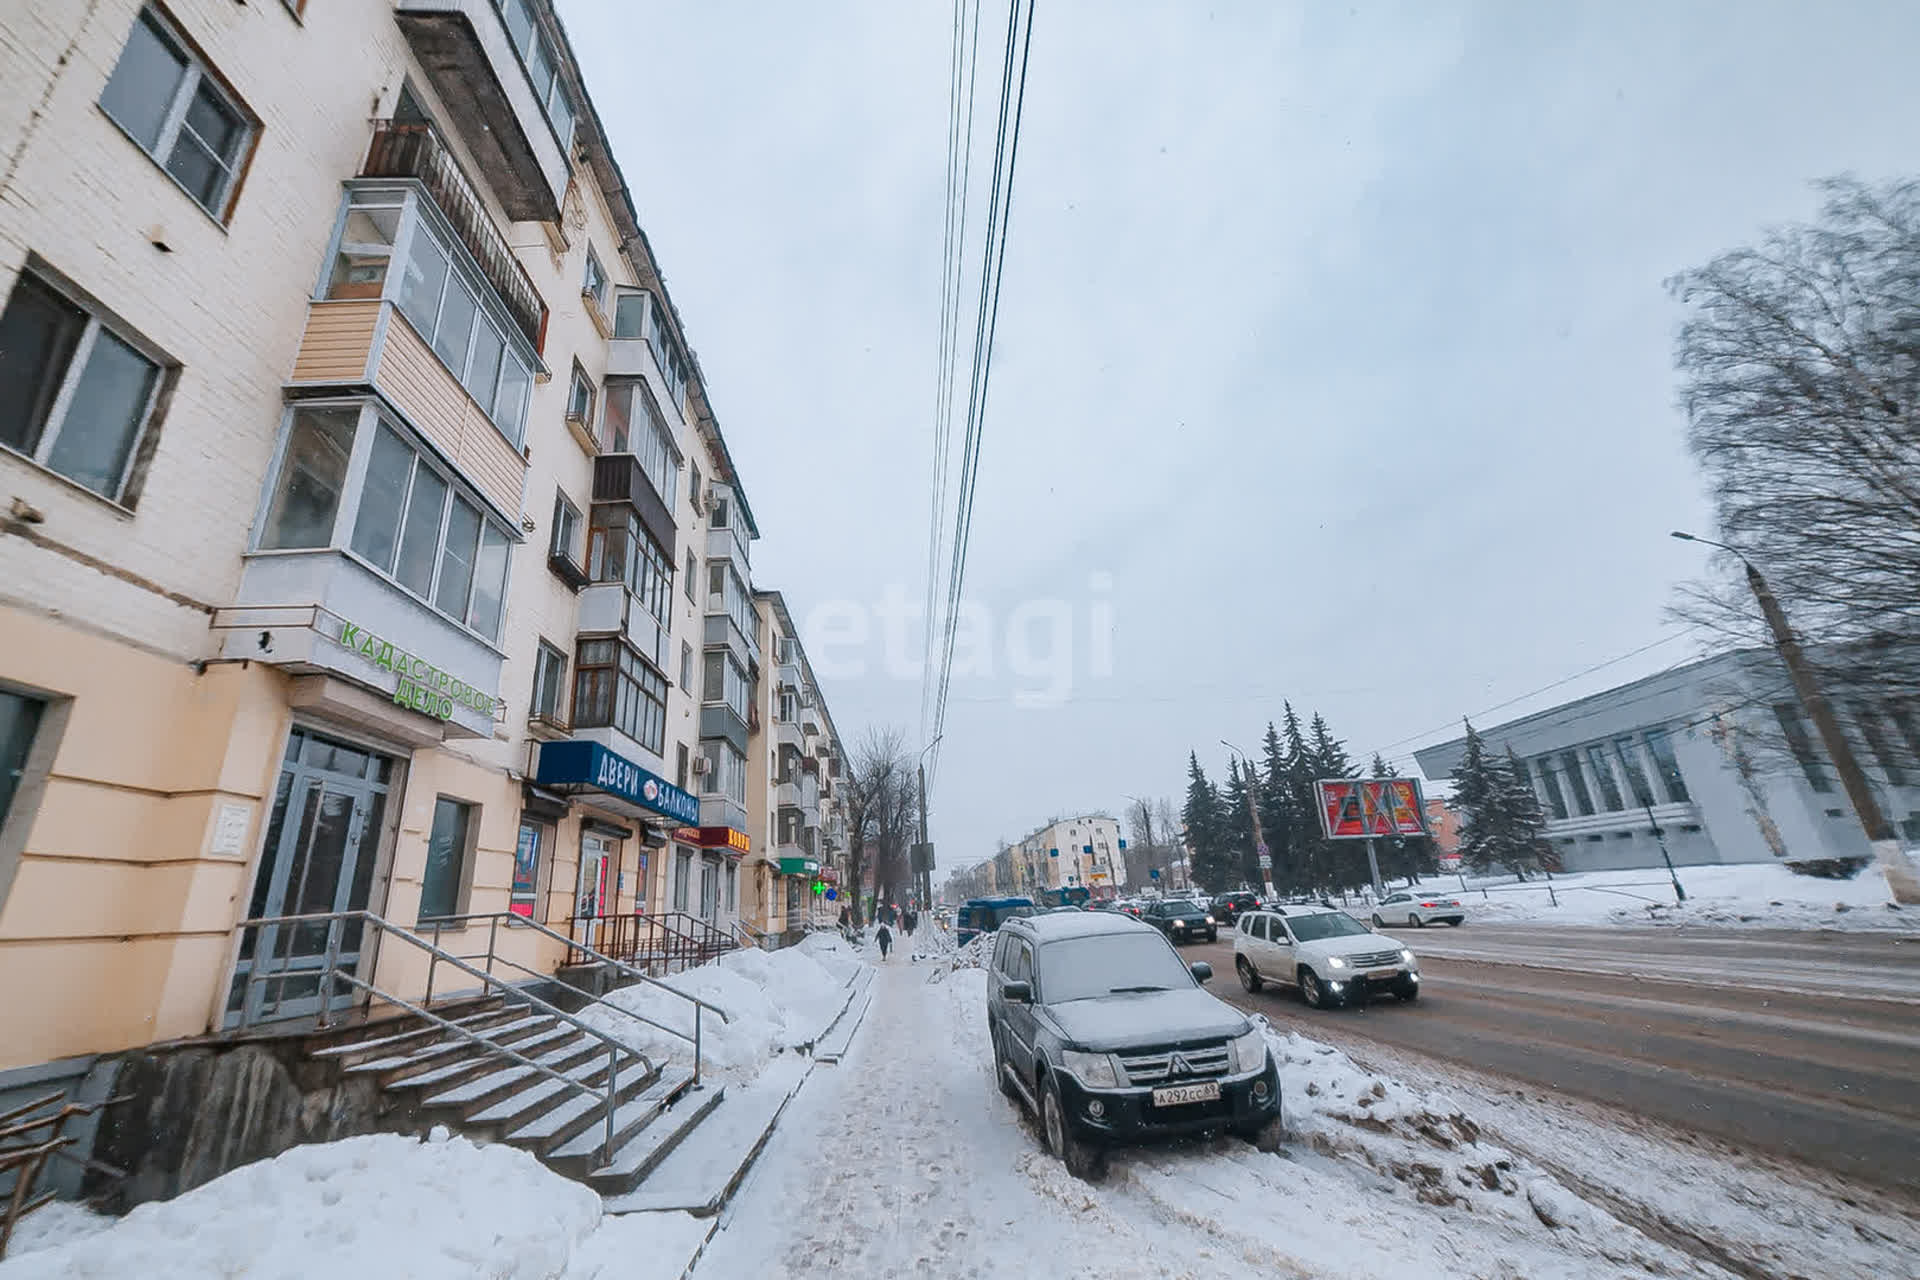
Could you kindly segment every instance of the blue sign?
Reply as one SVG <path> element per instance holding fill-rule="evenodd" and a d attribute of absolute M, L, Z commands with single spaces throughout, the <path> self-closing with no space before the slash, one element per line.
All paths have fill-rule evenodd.
<path fill-rule="evenodd" d="M 541 749 L 536 783 L 543 786 L 584 786 L 596 789 L 684 825 L 698 825 L 700 808 L 698 798 L 595 742 L 582 740 L 545 743 Z"/>
<path fill-rule="evenodd" d="M 1149 873 L 1150 879 L 1156 880 L 1160 878 L 1160 870 L 1157 868 L 1150 868 Z"/>
<path fill-rule="evenodd" d="M 1059 856 L 1059 850 L 1056 848 L 1052 848 L 1048 851 L 1050 856 L 1056 858 Z"/>
<path fill-rule="evenodd" d="M 1092 844 L 1088 844 L 1082 847 L 1084 854 L 1090 857 L 1093 853 L 1093 848 Z"/>
<path fill-rule="evenodd" d="M 1124 851 L 1127 847 L 1127 841 L 1122 837 L 1118 842 L 1118 847 Z"/>

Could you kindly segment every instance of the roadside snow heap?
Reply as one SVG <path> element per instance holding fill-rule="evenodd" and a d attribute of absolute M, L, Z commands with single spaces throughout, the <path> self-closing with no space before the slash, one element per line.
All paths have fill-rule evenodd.
<path fill-rule="evenodd" d="M 990 955 L 995 935 L 991 933 L 984 933 L 976 936 L 967 943 L 942 952 L 931 959 L 931 971 L 926 980 L 930 983 L 940 983 L 949 976 L 963 970 L 983 970 Z"/>
<path fill-rule="evenodd" d="M 479 1146 L 437 1128 L 429 1141 L 384 1133 L 291 1149 L 275 1158 L 246 1165 L 169 1201 L 142 1204 L 121 1219 L 71 1213 L 66 1227 L 78 1237 L 31 1252 L 10 1251 L 0 1270 L 3 1280 L 116 1280 L 134 1274 L 145 1280 L 196 1280 L 210 1276 L 294 1277 L 360 1273 L 423 1280 L 563 1276 L 603 1217 L 599 1196 L 546 1169 L 532 1155 L 504 1145 Z"/>
<path fill-rule="evenodd" d="M 733 1084 L 748 1084 L 777 1054 L 809 1047 L 826 1031 L 848 1001 L 848 983 L 865 963 L 837 934 L 814 933 L 797 946 L 770 952 L 749 948 L 728 953 L 717 960 L 663 979 L 665 984 L 725 1010 L 727 1021 L 703 1011 L 700 1022 L 702 1070 Z M 693 1034 L 693 1005 L 650 983 L 618 989 L 579 1013 L 581 1020 L 654 1059 L 692 1060 L 688 1041 L 619 1012 L 626 1009 L 687 1035 Z"/>

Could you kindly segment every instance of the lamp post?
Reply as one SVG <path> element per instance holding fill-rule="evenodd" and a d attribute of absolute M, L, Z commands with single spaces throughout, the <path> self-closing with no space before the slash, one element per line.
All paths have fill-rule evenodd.
<path fill-rule="evenodd" d="M 928 843 L 927 820 L 927 801 L 924 762 L 926 754 L 944 738 L 943 732 L 925 745 L 916 764 L 919 796 L 919 845 L 923 851 L 924 869 L 915 874 L 915 892 L 920 900 L 919 906 L 924 910 L 930 905 L 932 861 L 931 850 L 926 848 Z"/>
<path fill-rule="evenodd" d="M 1896 902 L 1905 905 L 1920 904 L 1920 881 L 1906 865 L 1900 843 L 1841 729 L 1825 694 L 1820 689 L 1780 604 L 1760 572 L 1740 551 L 1726 544 L 1676 530 L 1670 535 L 1676 539 L 1715 547 L 1731 554 L 1742 563 L 1749 584 L 1773 637 L 1775 646 L 1791 678 L 1799 699 L 1821 738 Z"/>
<path fill-rule="evenodd" d="M 1250 758 L 1245 752 L 1224 740 L 1219 741 L 1246 764 L 1248 803 L 1258 863 L 1266 896 L 1270 899 L 1276 895 L 1271 877 L 1271 860 L 1269 848 L 1264 840 L 1257 804 L 1257 776 Z"/>

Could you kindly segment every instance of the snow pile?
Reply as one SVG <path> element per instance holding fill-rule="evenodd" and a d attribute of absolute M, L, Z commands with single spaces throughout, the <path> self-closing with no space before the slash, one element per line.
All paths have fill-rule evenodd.
<path fill-rule="evenodd" d="M 1920 914 L 1893 906 L 1883 874 L 1871 864 L 1852 880 L 1830 880 L 1796 875 L 1779 864 L 1732 864 L 1676 868 L 1688 902 L 1679 905 L 1664 869 L 1556 874 L 1550 882 L 1541 877 L 1522 883 L 1510 878 L 1468 879 L 1468 890 L 1431 878 L 1419 888 L 1463 903 L 1469 922 L 1553 922 L 1583 925 L 1702 925 L 1763 928 L 1920 931 Z M 1372 908 L 1356 906 L 1352 913 L 1363 918 Z"/>
<path fill-rule="evenodd" d="M 103 1280 L 137 1274 L 145 1280 L 195 1280 L 208 1276 L 290 1277 L 354 1272 L 428 1280 L 479 1277 L 563 1277 L 575 1252 L 601 1222 L 600 1199 L 591 1191 L 544 1168 L 532 1155 L 503 1145 L 477 1146 L 463 1139 L 427 1141 L 382 1133 L 293 1149 L 275 1158 L 244 1166 L 170 1201 L 144 1204 L 103 1230 L 63 1244 L 11 1256 L 0 1267 L 3 1280 Z"/>
<path fill-rule="evenodd" d="M 700 1016 L 702 1067 L 737 1085 L 750 1082 L 780 1053 L 811 1046 L 828 1028 L 848 1000 L 847 984 L 855 970 L 865 964 L 837 935 L 814 934 L 797 946 L 769 952 L 754 948 L 731 951 L 717 960 L 663 979 L 665 985 L 726 1010 L 726 1022 L 708 1010 Z M 579 1013 L 581 1020 L 651 1058 L 691 1061 L 691 1045 L 685 1039 L 626 1015 L 624 1009 L 685 1035 L 692 1035 L 694 1005 L 653 984 L 639 984 L 617 990 Z"/>
<path fill-rule="evenodd" d="M 926 980 L 931 983 L 940 983 L 953 974 L 967 970 L 984 971 L 992 950 L 994 934 L 979 934 L 964 945 L 959 945 L 933 957 L 930 971 Z"/>

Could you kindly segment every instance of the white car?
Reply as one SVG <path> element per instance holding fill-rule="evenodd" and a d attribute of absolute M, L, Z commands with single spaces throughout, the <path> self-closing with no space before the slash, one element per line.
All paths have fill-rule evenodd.
<path fill-rule="evenodd" d="M 1444 923 L 1450 926 L 1459 926 L 1466 916 L 1462 902 L 1442 896 L 1401 891 L 1385 897 L 1377 904 L 1372 916 L 1372 923 L 1377 928 L 1392 924 L 1424 927 L 1430 923 Z"/>
<path fill-rule="evenodd" d="M 1407 1003 L 1418 998 L 1421 976 L 1415 954 L 1393 939 L 1374 932 L 1343 911 L 1317 907 L 1295 906 L 1244 913 L 1234 933 L 1235 969 L 1243 985 L 1252 994 L 1268 983 L 1297 987 L 1308 1005 L 1322 1009 L 1379 990 L 1389 991 Z"/>

